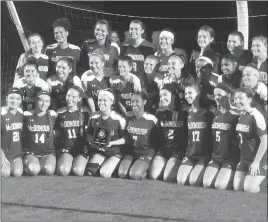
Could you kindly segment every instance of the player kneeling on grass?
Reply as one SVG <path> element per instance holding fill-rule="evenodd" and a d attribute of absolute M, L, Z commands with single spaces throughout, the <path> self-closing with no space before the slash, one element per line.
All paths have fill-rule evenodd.
<path fill-rule="evenodd" d="M 231 111 L 230 99 L 233 93 L 234 93 L 233 89 L 222 83 L 219 83 L 214 90 L 214 98 L 216 102 L 218 108 L 212 123 L 212 129 L 213 149 L 212 158 L 207 167 L 204 175 L 203 182 L 204 187 L 210 187 L 215 186 L 215 188 L 224 190 L 225 189 L 230 189 L 232 186 L 233 178 L 236 165 L 239 161 L 239 152 L 237 136 L 236 131 L 236 125 L 238 121 L 239 115 L 232 110 Z"/>
<path fill-rule="evenodd" d="M 187 145 L 185 156 L 179 168 L 177 176 L 177 183 L 185 185 L 189 181 L 190 185 L 195 186 L 201 186 L 205 169 L 210 159 L 212 151 L 212 137 L 211 126 L 213 118 L 213 114 L 211 111 L 202 109 L 199 103 L 200 97 L 198 85 L 188 85 L 185 89 L 185 98 L 190 105 L 191 103 L 191 107 L 188 114 L 188 147 Z"/>
<path fill-rule="evenodd" d="M 241 150 L 240 155 L 240 161 L 237 167 L 234 178 L 234 189 L 238 191 L 239 190 L 244 190 L 248 192 L 257 193 L 260 191 L 260 186 L 264 180 L 267 175 L 267 128 L 265 120 L 263 116 L 257 109 L 252 107 L 251 104 L 253 97 L 253 92 L 248 88 L 241 88 L 236 91 L 235 96 L 235 103 L 238 109 L 242 111 L 238 123 L 236 127 L 236 131 L 239 137 L 239 145 Z"/>
<path fill-rule="evenodd" d="M 23 111 L 19 108 L 22 102 L 22 92 L 17 88 L 10 88 L 8 92 L 6 100 L 7 104 L 6 106 L 1 108 L 1 139 L 2 161 L 1 170 L 2 176 L 7 177 L 11 175 L 17 177 L 21 176 L 23 172 L 23 165 L 21 157 L 22 153 L 21 135 L 23 128 Z"/>
<path fill-rule="evenodd" d="M 146 95 L 142 92 L 134 92 L 131 98 L 131 102 L 132 108 L 134 112 L 134 116 L 127 118 L 127 130 L 129 138 L 129 143 L 126 147 L 125 154 L 126 154 L 119 167 L 118 174 L 120 178 L 125 178 L 129 175 L 129 179 L 138 180 L 145 179 L 152 159 L 155 153 L 155 149 L 157 142 L 158 136 L 157 138 L 156 130 L 157 118 L 151 114 L 145 112 L 144 107 L 146 103 Z"/>
<path fill-rule="evenodd" d="M 89 114 L 88 108 L 81 107 L 82 96 L 84 97 L 82 90 L 77 86 L 73 86 L 67 91 L 66 100 L 67 106 L 62 108 L 58 110 L 58 114 L 55 125 L 56 134 L 55 143 L 56 148 L 58 157 L 57 160 L 56 172 L 60 175 L 65 176 L 69 175 L 72 170 L 75 175 L 82 176 L 84 175 L 85 169 L 88 159 L 85 137 L 84 127 L 88 120 Z"/>
<path fill-rule="evenodd" d="M 126 120 L 120 115 L 111 109 L 112 105 L 114 102 L 114 96 L 111 90 L 107 89 L 108 90 L 101 90 L 98 95 L 98 106 L 100 110 L 92 114 L 89 120 L 89 123 L 87 127 L 86 137 L 89 144 L 89 154 L 93 154 L 92 155 L 88 162 L 86 169 L 86 174 L 95 176 L 99 172 L 101 176 L 109 179 L 117 168 L 123 156 L 121 153 L 121 149 L 122 145 L 126 143 L 125 134 Z"/>
<path fill-rule="evenodd" d="M 23 160 L 25 171 L 28 175 L 35 176 L 40 172 L 47 175 L 51 175 L 54 174 L 56 166 L 55 148 L 53 143 L 54 137 L 54 128 L 56 116 L 56 112 L 48 109 L 50 105 L 51 99 L 50 94 L 45 91 L 41 91 L 37 96 L 37 108 L 32 111 L 24 111 L 24 135 L 23 140 L 25 156 L 24 156 Z"/>
<path fill-rule="evenodd" d="M 187 112 L 178 111 L 174 110 L 175 94 L 176 93 L 175 84 L 165 84 L 160 93 L 160 103 L 161 105 L 157 111 L 156 115 L 159 121 L 158 123 L 159 129 L 159 139 L 162 143 L 153 159 L 149 169 L 149 177 L 153 179 L 159 179 L 163 174 L 163 179 L 168 182 L 175 182 L 176 180 L 178 169 L 182 160 L 184 156 L 187 144 Z"/>

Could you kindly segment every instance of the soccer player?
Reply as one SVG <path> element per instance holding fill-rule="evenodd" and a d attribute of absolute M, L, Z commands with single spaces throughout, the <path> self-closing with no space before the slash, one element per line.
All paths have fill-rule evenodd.
<path fill-rule="evenodd" d="M 165 84 L 160 93 L 160 103 L 161 105 L 158 109 L 156 115 L 158 119 L 159 141 L 162 143 L 159 145 L 159 149 L 153 159 L 149 169 L 149 177 L 152 179 L 159 179 L 163 176 L 164 181 L 171 182 L 175 182 L 176 180 L 178 169 L 183 158 L 184 157 L 187 144 L 187 113 L 174 110 L 174 98 L 176 91 L 175 84 Z"/>
<path fill-rule="evenodd" d="M 115 43 L 117 44 L 116 48 L 117 48 L 120 55 L 121 52 L 121 48 L 120 50 L 121 46 L 121 42 L 120 40 L 119 33 L 116 31 L 111 31 L 110 34 L 110 41 Z"/>
<path fill-rule="evenodd" d="M 128 175 L 130 179 L 137 180 L 141 180 L 146 178 L 149 167 L 152 159 L 154 155 L 157 144 L 157 133 L 156 129 L 157 119 L 156 117 L 144 111 L 144 107 L 146 102 L 146 97 L 144 93 L 140 92 L 133 92 L 131 99 L 131 104 L 134 112 L 134 116 L 127 118 L 127 127 L 126 127 L 129 137 L 129 139 L 124 153 L 125 155 L 119 167 L 118 174 L 120 178 L 126 178 Z"/>
<path fill-rule="evenodd" d="M 253 62 L 259 70 L 261 75 L 260 76 L 260 81 L 267 85 L 267 44 L 267 37 L 266 37 L 262 35 L 258 35 L 252 39 L 252 43 L 251 50 L 253 54 Z"/>
<path fill-rule="evenodd" d="M 49 87 L 49 90 L 51 94 L 51 104 L 50 109 L 57 111 L 59 109 L 65 106 L 66 106 L 66 99 L 65 99 L 67 92 L 68 91 L 70 87 L 75 86 L 73 85 L 80 87 L 82 90 L 82 84 L 80 79 L 78 76 L 74 75 L 73 69 L 74 65 L 74 62 L 72 58 L 62 57 L 56 63 L 56 74 L 51 76 L 47 79 L 47 83 Z"/>
<path fill-rule="evenodd" d="M 133 60 L 133 62 L 132 73 L 139 77 L 142 82 L 144 79 L 144 62 L 145 58 L 149 55 L 153 55 L 155 51 L 154 46 L 152 43 L 142 38 L 142 34 L 144 33 L 145 29 L 144 25 L 143 24 L 140 20 L 134 20 L 130 22 L 129 29 L 130 36 L 132 41 L 130 42 L 124 42 L 122 45 L 122 50 L 121 55 L 126 56 L 130 56 Z"/>
<path fill-rule="evenodd" d="M 115 74 L 117 63 L 117 59 L 120 53 L 120 51 L 119 47 L 115 42 L 111 42 L 109 36 L 110 30 L 110 26 L 107 20 L 103 19 L 100 20 L 96 22 L 94 30 L 95 38 L 96 39 L 88 39 L 84 41 L 82 46 L 81 53 L 81 61 L 83 68 L 83 72 L 87 71 L 90 68 L 88 62 L 91 54 L 95 52 L 96 50 L 100 50 L 102 53 L 104 57 L 105 63 L 104 75 L 109 77 L 110 76 L 114 74 Z"/>
<path fill-rule="evenodd" d="M 230 54 L 234 55 L 237 59 L 237 61 L 238 69 L 242 71 L 243 69 L 247 64 L 252 62 L 253 56 L 252 52 L 248 50 L 244 49 L 244 38 L 243 34 L 239 31 L 231 31 L 233 32 L 229 33 L 227 43 L 227 47 L 230 53 Z"/>
<path fill-rule="evenodd" d="M 74 74 L 80 76 L 81 73 L 77 69 L 77 63 L 79 63 L 81 50 L 78 46 L 68 43 L 68 37 L 69 33 L 71 30 L 71 25 L 68 19 L 66 18 L 60 18 L 56 20 L 55 20 L 52 26 L 53 26 L 54 36 L 57 43 L 52 44 L 47 46 L 45 50 L 45 54 L 49 57 L 49 68 L 48 77 L 56 74 L 56 64 L 60 57 L 68 57 L 73 59 L 74 61 L 74 66 L 73 70 Z"/>
<path fill-rule="evenodd" d="M 47 83 L 42 79 L 38 77 L 38 70 L 36 62 L 36 59 L 33 57 L 29 57 L 26 62 L 23 68 L 23 75 L 25 76 L 16 81 L 13 85 L 13 87 L 20 88 L 22 92 L 23 98 L 22 106 L 24 111 L 28 111 L 36 108 L 36 103 L 37 95 L 41 90 L 48 91 L 49 91 L 49 89 Z"/>
<path fill-rule="evenodd" d="M 207 167 L 203 179 L 203 187 L 211 187 L 215 186 L 215 188 L 223 190 L 228 189 L 232 187 L 233 178 L 236 166 L 239 161 L 240 150 L 239 150 L 237 137 L 236 130 L 236 125 L 238 121 L 239 115 L 231 109 L 230 100 L 234 93 L 234 89 L 231 88 L 223 83 L 219 83 L 214 90 L 214 98 L 218 107 L 217 111 L 213 120 L 212 126 L 212 130 L 213 148 L 212 158 Z"/>
<path fill-rule="evenodd" d="M 185 98 L 190 105 L 191 103 L 191 108 L 189 111 L 187 119 L 188 123 L 188 145 L 186 149 L 185 157 L 183 159 L 178 171 L 177 178 L 177 183 L 184 185 L 189 181 L 190 185 L 194 186 L 198 186 L 202 185 L 203 176 L 207 165 L 211 157 L 212 151 L 212 134 L 211 127 L 212 121 L 214 116 L 212 112 L 204 109 L 200 108 L 199 101 L 199 90 L 198 85 L 188 85 L 185 89 Z"/>
<path fill-rule="evenodd" d="M 58 175 L 67 176 L 72 171 L 75 175 L 82 176 L 84 175 L 85 169 L 88 159 L 88 157 L 85 139 L 85 132 L 84 127 L 88 121 L 89 113 L 87 108 L 81 107 L 81 103 L 83 95 L 83 91 L 77 86 L 73 86 L 67 91 L 66 100 L 67 106 L 62 108 L 58 110 L 58 114 L 56 119 L 55 128 L 56 134 L 55 143 L 57 155 L 57 162 L 56 171 Z"/>
<path fill-rule="evenodd" d="M 240 155 L 240 161 L 237 166 L 234 178 L 233 186 L 236 191 L 241 190 L 245 190 L 246 192 L 257 193 L 260 191 L 260 187 L 262 183 L 267 175 L 267 126 L 263 116 L 259 111 L 251 106 L 251 102 L 253 98 L 252 90 L 248 88 L 241 88 L 236 91 L 235 96 L 235 103 L 238 109 L 242 111 L 237 125 L 236 130 L 239 136 L 239 145 L 241 150 Z"/>
<path fill-rule="evenodd" d="M 22 146 L 21 142 L 23 127 L 23 111 L 19 108 L 22 102 L 22 92 L 17 88 L 9 88 L 6 99 L 7 105 L 1 108 L 1 137 L 2 163 L 1 170 L 2 176 L 7 177 L 11 176 L 18 177 L 22 175 L 23 171 L 23 165 L 21 157 L 22 157 Z"/>
<path fill-rule="evenodd" d="M 103 89 L 106 89 L 110 87 L 109 78 L 104 75 L 104 66 L 105 60 L 103 54 L 95 52 L 94 51 L 89 58 L 89 62 L 90 70 L 87 71 L 81 76 L 82 86 L 86 95 L 87 95 L 87 102 L 88 106 L 90 109 L 91 113 L 95 113 L 94 112 L 99 110 L 98 103 L 98 92 Z"/>
<path fill-rule="evenodd" d="M 215 41 L 215 32 L 213 28 L 207 25 L 203 25 L 199 30 L 197 36 L 197 42 L 200 48 L 200 52 L 195 50 L 192 51 L 190 62 L 190 74 L 195 77 L 196 77 L 196 69 L 195 67 L 196 63 L 196 59 L 200 57 L 200 56 L 204 56 L 210 58 L 213 62 L 213 72 L 217 74 L 219 74 L 219 70 L 220 56 L 217 52 L 215 52 L 213 48 L 213 44 Z"/>
<path fill-rule="evenodd" d="M 111 90 L 107 89 L 105 90 L 101 90 L 98 95 L 98 105 L 101 110 L 92 114 L 89 120 L 87 127 L 86 137 L 89 144 L 89 153 L 91 156 L 88 162 L 86 169 L 86 174 L 95 176 L 98 171 L 102 177 L 106 178 L 110 178 L 119 164 L 123 156 L 121 153 L 122 145 L 124 145 L 126 141 L 125 134 L 126 120 L 120 115 L 111 109 L 112 105 L 114 101 L 114 95 Z"/>
<path fill-rule="evenodd" d="M 43 49 L 44 41 L 41 35 L 37 33 L 33 33 L 35 34 L 31 34 L 28 38 L 28 41 L 30 49 L 26 52 L 22 54 L 21 55 L 18 62 L 15 74 L 14 83 L 20 78 L 23 76 L 23 67 L 26 62 L 27 58 L 32 56 L 36 58 L 36 61 L 38 69 L 38 73 L 40 78 L 46 81 L 49 63 L 49 59 L 47 55 L 43 54 Z"/>
<path fill-rule="evenodd" d="M 131 104 L 131 99 L 132 93 L 136 92 L 141 91 L 141 86 L 140 79 L 135 75 L 131 73 L 131 72 L 133 65 L 133 61 L 131 57 L 127 56 L 120 56 L 118 60 L 118 68 L 120 76 L 116 75 L 110 77 L 110 83 L 111 87 L 114 91 L 117 98 L 118 111 L 124 115 L 122 116 L 129 116 L 133 115 Z"/>
<path fill-rule="evenodd" d="M 24 149 L 23 149 L 25 154 L 23 158 L 24 167 L 25 171 L 28 175 L 35 176 L 40 172 L 46 175 L 50 175 L 54 174 L 56 166 L 55 148 L 53 143 L 54 137 L 54 128 L 56 116 L 56 112 L 48 109 L 50 105 L 51 98 L 49 93 L 46 91 L 41 91 L 37 96 L 37 106 L 35 110 L 31 111 L 24 111 L 24 135 L 23 139 Z"/>
<path fill-rule="evenodd" d="M 232 54 L 226 54 L 225 56 L 224 54 L 221 60 L 221 67 L 222 75 L 219 76 L 218 80 L 219 84 L 221 82 L 226 85 L 228 85 L 232 88 L 238 89 L 239 88 L 240 88 L 242 80 L 242 73 L 239 69 L 239 66 L 238 61 L 236 56 Z"/>

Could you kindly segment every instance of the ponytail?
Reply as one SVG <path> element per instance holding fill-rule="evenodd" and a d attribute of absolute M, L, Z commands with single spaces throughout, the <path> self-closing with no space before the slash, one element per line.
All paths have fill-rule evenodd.
<path fill-rule="evenodd" d="M 49 137 L 52 137 L 53 135 L 53 124 L 50 111 L 48 108 L 46 112 L 48 120 L 50 129 L 49 133 Z"/>

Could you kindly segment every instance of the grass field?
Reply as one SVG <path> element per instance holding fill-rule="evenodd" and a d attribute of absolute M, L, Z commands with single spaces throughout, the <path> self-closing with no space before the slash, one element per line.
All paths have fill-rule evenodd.
<path fill-rule="evenodd" d="M 267 193 L 249 194 L 244 192 L 224 191 L 220 191 L 213 189 L 197 188 L 186 186 L 181 186 L 160 181 L 133 181 L 114 178 L 115 179 L 107 179 L 96 177 L 80 177 L 70 176 L 66 177 L 52 176 L 42 176 L 30 177 L 24 176 L 20 178 L 2 178 L 2 221 L 38 221 L 49 220 L 53 221 L 57 220 L 88 220 L 92 221 L 103 220 L 163 221 L 198 220 L 239 220 L 262 221 L 267 220 Z"/>

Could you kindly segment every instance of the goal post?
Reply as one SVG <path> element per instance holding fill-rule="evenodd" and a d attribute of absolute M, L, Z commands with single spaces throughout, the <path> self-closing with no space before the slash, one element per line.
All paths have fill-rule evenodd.
<path fill-rule="evenodd" d="M 246 1 L 236 1 L 237 11 L 237 30 L 241 32 L 243 34 L 244 38 L 244 48 L 247 49 L 248 49 L 249 33 L 249 25 L 248 8 L 248 2 Z"/>

